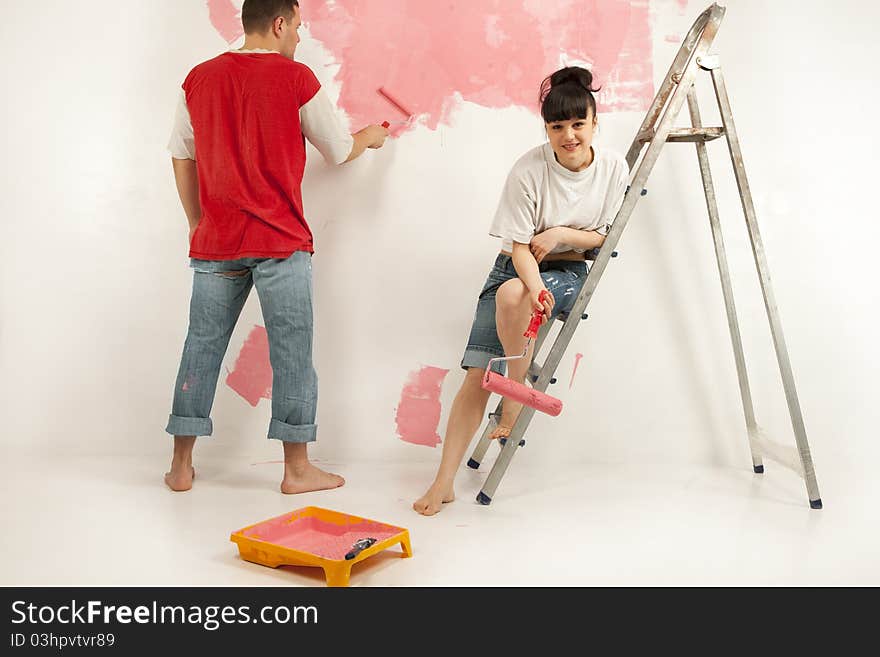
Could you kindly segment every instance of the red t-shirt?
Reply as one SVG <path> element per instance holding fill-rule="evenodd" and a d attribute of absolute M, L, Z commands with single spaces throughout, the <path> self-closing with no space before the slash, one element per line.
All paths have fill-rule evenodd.
<path fill-rule="evenodd" d="M 320 84 L 310 68 L 278 54 L 224 53 L 193 68 L 183 83 L 194 136 L 202 216 L 190 246 L 190 258 L 228 260 L 249 257 L 287 258 L 295 251 L 313 252 L 312 234 L 304 216 L 301 187 L 306 158 L 305 143 L 300 124 L 299 109 L 319 91 Z"/>

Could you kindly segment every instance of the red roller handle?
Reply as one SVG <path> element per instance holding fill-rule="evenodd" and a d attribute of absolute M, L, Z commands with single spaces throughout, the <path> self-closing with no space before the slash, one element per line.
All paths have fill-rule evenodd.
<path fill-rule="evenodd" d="M 529 324 L 524 334 L 524 337 L 531 338 L 536 338 L 538 330 L 541 324 L 543 312 L 542 310 L 534 310 Z M 549 296 L 548 290 L 542 290 L 539 296 L 539 301 L 542 302 Z"/>

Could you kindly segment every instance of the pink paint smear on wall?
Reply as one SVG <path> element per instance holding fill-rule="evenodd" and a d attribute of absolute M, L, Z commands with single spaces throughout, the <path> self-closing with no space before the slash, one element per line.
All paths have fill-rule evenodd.
<path fill-rule="evenodd" d="M 649 0 L 449 0 L 440 3 L 421 0 L 311 0 L 300 9 L 309 34 L 326 47 L 340 65 L 336 78 L 341 84 L 339 104 L 351 118 L 353 130 L 368 124 L 408 119 L 401 110 L 378 91 L 384 88 L 432 129 L 448 122 L 462 100 L 490 108 L 524 107 L 538 114 L 539 82 L 566 63 L 586 63 L 594 73 L 594 83 L 602 87 L 597 96 L 600 111 L 645 111 L 653 99 L 652 43 Z M 242 34 L 238 9 L 231 0 L 208 0 L 210 20 L 220 35 L 230 44 Z"/>
<path fill-rule="evenodd" d="M 236 7 L 231 0 L 207 0 L 207 5 L 209 12 L 209 17 L 211 22 L 221 37 L 231 44 L 243 35 L 243 28 L 241 23 L 239 7 Z"/>
<path fill-rule="evenodd" d="M 271 399 L 272 385 L 272 370 L 269 358 L 269 350 L 268 337 L 265 327 L 255 326 L 250 333 L 243 346 L 233 369 L 226 378 L 226 384 L 247 401 L 252 406 L 256 406 L 261 398 Z"/>
<path fill-rule="evenodd" d="M 575 356 L 575 360 L 569 387 L 571 389 L 580 362 L 583 357 L 583 353 L 577 353 Z"/>
<path fill-rule="evenodd" d="M 414 444 L 434 447 L 441 442 L 437 429 L 441 412 L 440 393 L 443 381 L 449 370 L 427 366 L 411 373 L 402 391 L 396 414 L 397 432 L 401 440 Z"/>

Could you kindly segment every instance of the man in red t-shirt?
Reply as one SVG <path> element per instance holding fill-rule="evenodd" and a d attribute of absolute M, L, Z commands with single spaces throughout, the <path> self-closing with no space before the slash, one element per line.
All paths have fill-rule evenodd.
<path fill-rule="evenodd" d="M 169 144 L 177 189 L 190 226 L 190 257 L 194 273 L 189 325 L 166 431 L 175 437 L 172 465 L 164 480 L 173 491 L 190 490 L 195 473 L 191 457 L 196 437 L 212 435 L 211 413 L 220 368 L 231 335 L 252 286 L 257 289 L 267 332 L 272 370 L 272 414 L 267 437 L 283 441 L 284 454 L 283 493 L 295 493 L 339 487 L 345 483 L 341 476 L 320 470 L 309 462 L 306 445 L 316 439 L 317 378 L 312 361 L 312 236 L 303 209 L 301 185 L 306 160 L 305 139 L 314 145 L 327 161 L 337 165 L 355 159 L 368 148 L 381 148 L 389 132 L 380 125 L 371 125 L 352 135 L 343 129 L 333 107 L 310 68 L 293 60 L 301 22 L 299 4 L 293 0 L 245 0 L 241 13 L 246 42 L 240 50 L 227 52 L 194 67 L 185 79 Z"/>

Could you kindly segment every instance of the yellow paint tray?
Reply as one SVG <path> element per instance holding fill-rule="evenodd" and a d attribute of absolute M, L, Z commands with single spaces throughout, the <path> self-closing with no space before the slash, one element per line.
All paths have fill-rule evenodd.
<path fill-rule="evenodd" d="M 377 521 L 314 506 L 308 506 L 252 525 L 232 533 L 230 540 L 238 545 L 241 559 L 273 568 L 283 565 L 304 566 L 317 566 L 323 568 L 328 586 L 348 586 L 352 566 L 396 544 L 400 544 L 403 557 L 412 557 L 412 550 L 408 530 Z M 372 543 L 363 539 L 376 539 Z"/>

